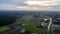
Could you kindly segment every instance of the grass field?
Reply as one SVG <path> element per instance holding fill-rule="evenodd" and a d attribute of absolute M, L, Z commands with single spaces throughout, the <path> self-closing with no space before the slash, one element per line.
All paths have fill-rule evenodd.
<path fill-rule="evenodd" d="M 11 29 L 9 26 L 2 26 L 4 27 L 0 27 L 0 32 L 1 32 Z"/>
<path fill-rule="evenodd" d="M 38 23 L 36 23 L 32 21 L 24 20 L 16 20 L 17 23 L 22 23 L 26 25 L 22 27 L 30 31 L 34 32 L 38 34 L 44 34 L 46 29 L 47 28 L 37 28 L 36 26 L 40 24 Z"/>
<path fill-rule="evenodd" d="M 34 32 L 38 34 L 44 34 L 46 29 L 47 28 L 38 28 L 35 26 L 40 25 L 40 23 L 32 22 L 34 21 L 24 20 L 16 20 L 17 23 L 22 23 L 26 25 L 22 27 L 32 32 Z M 0 27 L 0 32 L 1 32 L 11 29 L 9 26 L 2 26 L 4 27 Z"/>

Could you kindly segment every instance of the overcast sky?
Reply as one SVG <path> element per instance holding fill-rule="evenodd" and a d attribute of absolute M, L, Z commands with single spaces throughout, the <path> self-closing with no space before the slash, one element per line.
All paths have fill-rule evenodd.
<path fill-rule="evenodd" d="M 0 10 L 33 10 L 31 11 L 36 10 L 47 10 L 52 11 L 57 10 L 55 11 L 60 11 L 60 0 L 0 0 Z"/>

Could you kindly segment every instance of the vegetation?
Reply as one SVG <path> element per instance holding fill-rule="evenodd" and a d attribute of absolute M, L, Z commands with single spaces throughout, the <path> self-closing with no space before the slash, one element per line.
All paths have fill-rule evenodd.
<path fill-rule="evenodd" d="M 36 23 L 32 21 L 24 20 L 16 20 L 17 23 L 22 23 L 26 25 L 22 27 L 30 31 L 34 32 L 38 34 L 44 34 L 46 29 L 47 28 L 37 28 L 36 26 L 40 24 L 38 23 Z"/>
<path fill-rule="evenodd" d="M 12 28 L 7 25 L 10 24 L 16 21 L 16 17 L 14 16 L 0 16 L 0 32 L 2 32 L 10 29 Z"/>
<path fill-rule="evenodd" d="M 12 23 L 16 21 L 16 17 L 14 16 L 0 16 L 0 26 L 4 26 Z"/>
<path fill-rule="evenodd" d="M 9 26 L 2 26 L 4 27 L 0 27 L 0 32 L 1 32 L 11 29 Z"/>

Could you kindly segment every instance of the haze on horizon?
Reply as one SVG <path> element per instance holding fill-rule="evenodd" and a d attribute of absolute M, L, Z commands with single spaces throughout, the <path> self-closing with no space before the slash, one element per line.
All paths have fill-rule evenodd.
<path fill-rule="evenodd" d="M 0 10 L 33 10 L 31 11 L 36 10 L 41 10 L 46 11 L 44 10 L 51 11 L 60 11 L 60 0 L 0 0 Z"/>

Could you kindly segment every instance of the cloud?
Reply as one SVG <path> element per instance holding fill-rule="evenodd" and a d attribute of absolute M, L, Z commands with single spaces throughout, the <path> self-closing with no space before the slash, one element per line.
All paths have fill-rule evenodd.
<path fill-rule="evenodd" d="M 0 5 L 0 10 L 19 10 L 21 9 L 15 8 L 19 6 L 11 5 Z"/>
<path fill-rule="evenodd" d="M 53 1 L 47 0 L 49 1 L 41 0 L 0 0 L 0 9 L 13 10 L 59 10 L 60 8 L 60 1 L 52 0 Z"/>
<path fill-rule="evenodd" d="M 27 5 L 23 3 L 25 1 L 23 0 L 0 0 L 0 4 L 4 4 L 5 6 L 5 4 L 14 5 L 20 5 L 18 6 L 22 5 L 20 6 Z"/>
<path fill-rule="evenodd" d="M 45 6 L 55 6 L 60 5 L 60 2 L 54 1 L 26 1 L 28 2 L 23 2 L 29 5 L 33 5 L 36 6 L 34 5 Z"/>
<path fill-rule="evenodd" d="M 60 2 L 58 1 L 25 1 L 27 2 L 23 2 L 25 3 L 32 7 L 36 7 L 40 9 L 40 8 L 44 8 L 44 10 L 59 10 L 60 8 L 59 8 L 60 6 Z"/>

